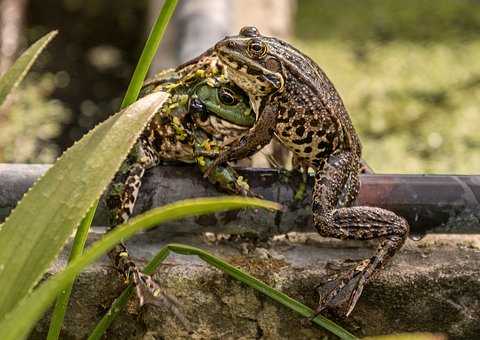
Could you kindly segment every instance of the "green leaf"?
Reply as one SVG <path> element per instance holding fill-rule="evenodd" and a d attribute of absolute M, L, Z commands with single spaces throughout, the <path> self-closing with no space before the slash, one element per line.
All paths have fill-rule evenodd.
<path fill-rule="evenodd" d="M 438 333 L 416 332 L 409 333 L 398 333 L 396 334 L 377 336 L 361 338 L 367 340 L 413 340 L 411 339 L 418 340 L 447 340 L 448 338 L 446 334 Z"/>
<path fill-rule="evenodd" d="M 65 153 L 29 191 L 0 228 L 0 319 L 8 312 L 32 289 L 55 258 L 75 228 L 111 180 L 146 124 L 168 97 L 166 93 L 158 92 L 147 96 L 101 123 Z"/>
<path fill-rule="evenodd" d="M 59 338 L 62 326 L 73 286 L 73 280 L 65 289 L 61 291 L 58 297 L 51 317 L 49 331 L 48 330 L 47 340 L 54 340 Z M 88 237 L 88 233 L 95 214 L 95 212 L 99 201 L 96 201 L 82 221 L 77 229 L 68 261 L 71 262 L 80 257 L 83 252 Z"/>
<path fill-rule="evenodd" d="M 145 77 L 161 41 L 166 27 L 173 13 L 177 3 L 177 0 L 167 0 L 164 4 L 155 24 L 146 43 L 133 75 L 121 106 L 123 108 L 131 104 L 137 99 Z M 73 283 L 73 282 L 60 295 L 55 306 L 50 323 L 48 336 L 48 340 L 54 340 L 59 338 L 61 326 L 62 325 Z M 86 224 L 81 226 L 78 230 L 72 246 L 79 253 L 83 250 L 84 244 L 81 242 L 87 237 L 90 226 Z M 93 216 L 97 207 L 92 207 L 88 213 Z M 76 257 L 71 255 L 70 261 Z"/>
<path fill-rule="evenodd" d="M 40 39 L 27 49 L 6 72 L 0 79 L 0 106 L 2 105 L 9 94 L 22 80 L 47 44 L 57 35 L 58 31 L 52 31 Z"/>
<path fill-rule="evenodd" d="M 280 204 L 273 202 L 265 201 L 253 198 L 235 197 L 192 199 L 178 202 L 155 209 L 134 218 L 109 232 L 99 241 L 95 243 L 80 257 L 70 263 L 63 272 L 56 274 L 16 305 L 14 309 L 0 321 L 0 340 L 14 340 L 24 338 L 37 321 L 57 296 L 58 292 L 65 288 L 81 270 L 107 252 L 122 240 L 127 239 L 137 232 L 141 230 L 153 227 L 165 221 L 214 212 L 249 207 L 258 207 L 270 209 L 280 209 Z"/>
<path fill-rule="evenodd" d="M 143 52 L 138 62 L 121 106 L 123 108 L 133 103 L 137 99 L 145 77 L 161 41 L 166 27 L 173 13 L 178 0 L 166 0 L 154 26 L 145 45 Z M 59 338 L 61 327 L 67 307 L 69 298 L 73 284 L 73 280 L 69 287 L 60 293 L 51 318 L 49 332 L 47 338 L 49 340 L 55 340 Z M 70 257 L 69 262 L 75 259 L 74 252 L 78 254 L 82 252 L 84 247 L 84 240 L 86 239 L 90 225 L 85 221 L 78 229 L 72 247 L 72 253 Z M 92 218 L 95 212 L 97 203 L 92 207 L 89 212 Z"/>
<path fill-rule="evenodd" d="M 176 7 L 178 0 L 166 0 L 158 17 L 150 33 L 139 60 L 136 67 L 130 83 L 122 103 L 121 106 L 123 108 L 136 100 L 141 90 L 145 78 L 162 39 L 167 25 Z"/>

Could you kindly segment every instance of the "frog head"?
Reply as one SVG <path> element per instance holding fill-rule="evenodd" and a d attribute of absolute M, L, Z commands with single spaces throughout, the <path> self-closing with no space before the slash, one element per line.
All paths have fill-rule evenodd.
<path fill-rule="evenodd" d="M 242 90 L 230 82 L 220 81 L 213 79 L 208 79 L 196 85 L 190 98 L 189 111 L 194 114 L 198 114 L 200 119 L 206 120 L 212 114 L 231 123 L 241 126 L 250 127 L 255 123 L 255 116 L 252 111 L 247 97 Z"/>
<path fill-rule="evenodd" d="M 274 38 L 262 36 L 255 27 L 243 27 L 238 35 L 227 37 L 220 41 L 215 46 L 215 51 L 223 65 L 225 66 L 228 78 L 241 88 L 251 96 L 264 96 L 279 91 L 283 91 L 286 76 L 285 72 L 283 55 L 285 47 L 282 46 L 282 42 Z"/>

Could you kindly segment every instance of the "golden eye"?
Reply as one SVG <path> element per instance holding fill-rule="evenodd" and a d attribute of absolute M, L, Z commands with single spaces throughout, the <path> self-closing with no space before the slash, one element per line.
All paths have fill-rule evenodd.
<path fill-rule="evenodd" d="M 267 52 L 267 48 L 266 44 L 261 41 L 257 39 L 253 39 L 249 41 L 247 49 L 248 54 L 253 58 L 259 58 L 263 57 L 266 53 Z"/>
<path fill-rule="evenodd" d="M 236 105 L 239 101 L 237 97 L 235 95 L 230 89 L 222 87 L 222 88 L 219 89 L 218 95 L 220 102 L 224 104 L 225 105 L 231 106 Z"/>

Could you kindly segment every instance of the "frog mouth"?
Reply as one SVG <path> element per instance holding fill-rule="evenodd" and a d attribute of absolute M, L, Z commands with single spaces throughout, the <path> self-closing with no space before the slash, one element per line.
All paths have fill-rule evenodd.
<path fill-rule="evenodd" d="M 221 62 L 226 66 L 239 72 L 254 76 L 270 72 L 271 71 L 266 70 L 259 64 L 249 59 L 247 60 L 241 53 L 231 50 L 226 50 L 222 49 L 217 50 L 217 54 Z"/>
<path fill-rule="evenodd" d="M 229 78 L 232 81 L 243 90 L 249 93 L 262 96 L 270 94 L 277 91 L 282 91 L 284 84 L 283 77 L 279 74 L 268 70 L 262 67 L 260 64 L 253 62 L 249 58 L 248 60 L 238 52 L 230 50 L 225 51 L 223 48 L 217 51 L 217 54 L 220 60 L 225 67 Z"/>

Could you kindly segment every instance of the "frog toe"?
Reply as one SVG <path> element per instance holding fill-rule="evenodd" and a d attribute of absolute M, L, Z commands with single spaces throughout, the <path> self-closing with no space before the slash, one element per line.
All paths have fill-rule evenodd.
<path fill-rule="evenodd" d="M 179 310 L 180 304 L 175 297 L 165 292 L 151 276 L 137 271 L 131 274 L 132 275 L 135 286 L 136 293 L 139 299 L 139 305 L 142 306 L 147 304 L 156 306 L 161 308 L 165 308 L 173 313 L 187 330 L 190 330 L 190 323 L 181 311 Z"/>
<path fill-rule="evenodd" d="M 346 261 L 338 267 L 337 263 L 326 270 L 330 275 L 316 288 L 319 295 L 319 305 L 316 310 L 316 315 L 324 310 L 328 310 L 337 316 L 342 317 L 347 317 L 353 310 L 363 290 L 365 280 L 363 275 L 364 261 L 358 262 L 350 261 Z"/>

